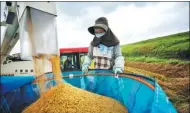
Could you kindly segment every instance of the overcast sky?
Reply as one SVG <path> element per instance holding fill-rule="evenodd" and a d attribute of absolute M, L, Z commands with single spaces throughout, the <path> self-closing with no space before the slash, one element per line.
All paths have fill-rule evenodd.
<path fill-rule="evenodd" d="M 98 18 L 103 16 L 107 18 L 109 23 L 110 27 L 114 33 L 119 39 L 122 44 L 126 44 L 157 37 L 185 31 L 189 31 L 189 2 L 56 2 L 57 12 L 57 30 L 58 36 L 59 48 L 70 47 L 74 47 L 89 46 L 90 41 L 93 39 L 93 36 L 87 31 L 88 27 L 94 25 L 94 21 Z M 18 42 L 10 54 L 20 52 L 20 44 L 18 40 Z"/>

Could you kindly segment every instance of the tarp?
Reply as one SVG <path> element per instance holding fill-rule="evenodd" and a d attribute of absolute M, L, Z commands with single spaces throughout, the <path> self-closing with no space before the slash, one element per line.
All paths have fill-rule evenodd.
<path fill-rule="evenodd" d="M 98 94 L 113 98 L 117 100 L 122 104 L 128 109 L 129 113 L 177 113 L 176 109 L 173 106 L 165 93 L 155 80 L 152 78 L 141 75 L 125 73 L 118 77 L 112 76 L 113 75 L 112 71 L 106 70 L 91 70 L 87 75 L 83 76 L 81 71 L 71 71 L 62 73 L 63 77 L 63 82 L 68 83 L 76 87 Z M 36 84 L 31 82 L 34 78 L 30 76 L 28 77 L 21 77 L 19 82 L 18 76 L 12 77 L 3 77 L 1 80 L 1 87 L 3 87 L 1 94 L 1 100 L 3 103 L 1 107 L 1 112 L 10 112 L 14 113 L 17 112 L 21 112 L 25 107 L 29 105 L 35 101 L 39 98 L 38 88 Z M 55 81 L 51 80 L 45 83 L 47 90 L 50 85 L 55 85 Z M 54 74 L 50 73 L 45 75 L 48 78 L 52 78 Z M 14 83 L 14 79 L 18 81 Z M 10 81 L 9 83 L 3 81 Z M 17 108 L 17 111 L 14 109 Z"/>

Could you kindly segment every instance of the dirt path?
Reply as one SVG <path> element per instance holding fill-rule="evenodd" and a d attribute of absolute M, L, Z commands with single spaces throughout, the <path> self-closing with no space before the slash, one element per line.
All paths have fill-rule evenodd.
<path fill-rule="evenodd" d="M 189 113 L 189 104 L 188 102 L 190 101 L 189 90 L 189 72 L 188 74 L 189 69 L 188 65 L 175 65 L 167 64 L 166 66 L 162 64 L 155 64 L 140 62 L 127 62 L 125 66 L 125 71 L 128 72 L 146 75 L 154 77 L 158 82 L 164 90 L 168 96 L 171 101 L 177 109 L 179 113 Z"/>

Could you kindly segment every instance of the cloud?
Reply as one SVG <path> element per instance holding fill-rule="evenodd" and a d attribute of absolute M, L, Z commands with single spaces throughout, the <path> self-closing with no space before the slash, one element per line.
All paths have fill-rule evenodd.
<path fill-rule="evenodd" d="M 93 37 L 87 30 L 88 27 L 94 24 L 94 21 L 99 17 L 104 16 L 108 18 L 109 24 L 112 30 L 120 40 L 122 44 L 126 44 L 148 39 L 173 33 L 181 32 L 189 30 L 189 2 L 124 2 L 126 3 L 120 2 L 99 3 L 83 2 L 58 2 L 57 5 L 57 10 L 58 14 L 57 21 L 57 30 L 58 36 L 59 48 L 70 47 L 81 47 L 88 46 Z"/>
<path fill-rule="evenodd" d="M 72 16 L 67 15 L 68 20 L 64 22 L 64 18 L 59 19 L 62 20 L 59 24 L 62 26 L 66 26 L 62 28 L 67 31 L 71 31 L 66 35 L 62 31 L 62 34 L 58 29 L 59 35 L 57 36 L 66 37 L 60 40 L 64 40 L 59 43 L 60 47 L 67 47 L 67 46 L 71 47 L 76 46 L 77 41 L 77 46 L 88 45 L 91 40 L 92 40 L 93 36 L 89 35 L 87 28 L 92 25 L 93 25 L 95 20 L 99 17 L 104 16 L 108 18 L 109 23 L 110 27 L 120 40 L 122 45 L 123 44 L 131 43 L 135 42 L 156 37 L 170 34 L 189 30 L 189 21 L 188 17 L 189 13 L 188 11 L 189 5 L 188 7 L 188 2 L 160 2 L 154 3 L 148 2 L 140 7 L 136 3 L 126 4 L 128 5 L 117 4 L 114 11 L 106 13 L 103 7 L 99 5 L 91 6 L 87 6 L 76 12 L 80 12 L 81 15 L 74 18 L 72 14 Z M 65 38 L 68 37 L 67 44 L 63 43 Z"/>
<path fill-rule="evenodd" d="M 72 16 L 68 16 L 63 14 L 58 16 L 57 20 L 58 28 L 58 34 L 59 46 L 60 48 L 67 47 L 76 47 L 85 46 L 89 46 L 89 42 L 92 40 L 93 36 L 88 33 L 87 29 L 89 26 L 94 24 L 94 20 L 98 17 L 96 16 L 98 15 L 103 17 L 104 13 L 100 6 L 97 6 L 93 7 L 87 7 L 88 10 L 85 10 L 87 9 L 81 11 L 82 13 L 80 17 L 75 17 L 77 18 L 73 19 Z M 94 14 L 95 11 L 97 14 L 97 15 L 95 15 Z"/>
<path fill-rule="evenodd" d="M 122 42 L 121 44 L 131 43 L 159 36 L 166 35 L 173 33 L 184 31 L 188 30 L 189 21 L 188 16 L 188 4 L 184 4 L 185 7 L 181 8 L 177 7 L 181 5 L 184 3 L 180 3 L 170 2 L 171 3 L 163 2 L 165 3 L 161 2 L 160 3 L 152 5 L 145 7 L 137 7 L 133 4 L 132 4 L 127 7 L 122 6 L 117 8 L 116 11 L 113 12 L 107 15 L 106 15 L 110 23 L 110 26 L 121 41 Z"/>

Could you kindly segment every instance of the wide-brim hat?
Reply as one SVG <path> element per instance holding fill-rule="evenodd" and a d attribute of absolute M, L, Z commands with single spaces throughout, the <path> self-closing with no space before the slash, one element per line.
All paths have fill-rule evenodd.
<path fill-rule="evenodd" d="M 101 28 L 105 30 L 106 32 L 108 29 L 108 21 L 105 17 L 101 17 L 99 18 L 95 21 L 95 25 L 92 26 L 88 28 L 88 31 L 92 34 L 94 35 L 94 28 Z"/>

